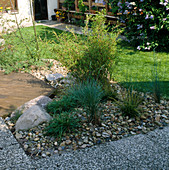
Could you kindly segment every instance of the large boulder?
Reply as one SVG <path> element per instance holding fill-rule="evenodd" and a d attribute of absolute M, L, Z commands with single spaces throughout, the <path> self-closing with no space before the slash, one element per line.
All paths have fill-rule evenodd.
<path fill-rule="evenodd" d="M 15 127 L 16 131 L 23 130 L 27 130 L 34 127 L 39 125 L 40 124 L 45 122 L 49 122 L 52 118 L 46 111 L 39 106 L 38 105 L 34 105 L 32 106 L 24 112 L 23 113 L 19 118 L 16 123 Z"/>
<path fill-rule="evenodd" d="M 35 105 L 37 105 L 43 108 L 45 108 L 45 107 L 48 103 L 52 101 L 53 100 L 49 98 L 49 97 L 41 95 L 41 96 L 38 97 L 34 99 L 29 101 L 30 102 L 27 102 L 21 106 L 16 109 L 11 115 L 11 117 L 13 117 L 17 114 L 15 113 L 19 113 L 21 114 L 31 107 Z"/>

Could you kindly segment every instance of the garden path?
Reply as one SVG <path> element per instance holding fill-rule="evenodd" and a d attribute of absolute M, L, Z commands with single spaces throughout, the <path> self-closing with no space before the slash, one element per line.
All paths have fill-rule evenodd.
<path fill-rule="evenodd" d="M 3 72 L 0 72 L 0 116 L 2 116 L 6 115 L 17 108 L 18 107 L 28 101 L 37 97 L 41 95 L 47 95 L 53 92 L 53 88 L 42 81 L 29 74 L 25 73 L 11 73 L 5 76 Z"/>
<path fill-rule="evenodd" d="M 53 28 L 64 31 L 68 31 L 72 29 L 73 29 L 75 33 L 79 34 L 83 34 L 82 29 L 82 27 L 77 26 L 69 24 L 61 23 L 56 21 L 52 21 L 46 20 L 45 21 L 41 21 L 41 23 L 36 23 L 36 25 L 42 25 L 47 26 L 51 28 Z"/>

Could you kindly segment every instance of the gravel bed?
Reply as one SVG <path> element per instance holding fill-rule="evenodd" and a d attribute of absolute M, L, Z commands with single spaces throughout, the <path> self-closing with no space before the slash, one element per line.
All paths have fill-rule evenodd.
<path fill-rule="evenodd" d="M 108 101 L 100 104 L 101 121 L 101 125 L 93 125 L 92 123 L 88 123 L 87 118 L 86 112 L 81 108 L 77 108 L 74 112 L 76 116 L 80 121 L 81 126 L 74 132 L 65 134 L 60 141 L 58 138 L 48 136 L 44 136 L 43 131 L 47 124 L 48 123 L 44 123 L 38 126 L 27 131 L 23 131 L 15 132 L 15 124 L 11 122 L 7 117 L 6 122 L 16 138 L 23 148 L 28 155 L 35 159 L 43 158 L 51 156 L 55 154 L 60 154 L 64 152 L 68 152 L 73 150 L 82 149 L 107 142 L 117 140 L 134 135 L 141 134 L 145 134 L 157 128 L 161 129 L 169 124 L 169 101 L 162 99 L 160 104 L 156 103 L 150 93 L 139 93 L 144 99 L 143 104 L 140 106 L 143 113 L 142 113 L 140 117 L 134 118 L 130 118 L 127 116 L 124 117 L 116 103 L 112 101 Z M 60 63 L 54 60 L 48 60 L 51 61 L 47 64 L 53 63 L 53 66 L 47 69 L 37 70 L 32 70 L 32 74 L 38 78 L 45 81 L 45 75 L 47 74 L 60 73 L 66 76 L 68 72 L 65 67 L 62 67 Z M 117 84 L 113 84 L 116 89 L 119 96 L 125 91 Z M 52 83 L 50 84 L 56 87 L 56 84 Z"/>

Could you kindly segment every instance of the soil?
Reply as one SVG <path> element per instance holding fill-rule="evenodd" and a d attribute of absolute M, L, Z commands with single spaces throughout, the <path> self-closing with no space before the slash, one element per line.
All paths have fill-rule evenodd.
<path fill-rule="evenodd" d="M 49 96 L 53 91 L 54 89 L 49 85 L 48 85 L 43 81 L 42 81 L 27 73 L 11 73 L 7 75 L 6 75 L 2 72 L 0 72 L 0 117 L 3 116 L 7 115 L 13 111 L 18 107 L 22 105 L 26 102 L 41 95 L 45 95 Z"/>

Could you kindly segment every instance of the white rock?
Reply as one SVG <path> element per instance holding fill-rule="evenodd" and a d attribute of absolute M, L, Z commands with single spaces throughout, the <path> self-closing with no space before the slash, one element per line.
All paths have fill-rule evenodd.
<path fill-rule="evenodd" d="M 24 112 L 31 107 L 35 105 L 41 106 L 42 108 L 46 108 L 45 107 L 48 103 L 52 101 L 53 100 L 49 98 L 49 97 L 41 95 L 41 96 L 38 97 L 25 103 L 25 104 L 17 108 L 11 115 L 11 117 L 15 116 L 16 113 L 21 112 L 23 113 Z"/>
<path fill-rule="evenodd" d="M 96 137 L 101 137 L 101 134 L 97 132 L 96 133 Z"/>
<path fill-rule="evenodd" d="M 18 139 L 22 138 L 22 135 L 17 132 L 16 132 L 15 136 L 17 140 Z"/>
<path fill-rule="evenodd" d="M 87 147 L 87 146 L 88 145 L 84 144 L 80 147 L 83 149 Z"/>
<path fill-rule="evenodd" d="M 167 119 L 167 116 L 165 115 L 160 116 L 164 118 Z"/>
<path fill-rule="evenodd" d="M 17 121 L 15 127 L 16 131 L 21 130 L 27 130 L 34 127 L 39 125 L 40 124 L 44 122 L 49 122 L 52 118 L 48 113 L 39 106 L 37 105 L 35 105 L 31 107 L 24 112 Z"/>
<path fill-rule="evenodd" d="M 63 76 L 63 75 L 59 73 L 54 73 L 56 74 L 50 74 L 46 75 L 46 80 L 50 82 L 53 81 L 57 81 L 65 76 Z"/>
<path fill-rule="evenodd" d="M 57 146 L 59 144 L 56 142 L 54 142 L 54 145 Z"/>
<path fill-rule="evenodd" d="M 45 158 L 46 156 L 45 152 L 44 154 L 43 152 L 42 157 Z"/>
<path fill-rule="evenodd" d="M 106 133 L 108 132 L 103 132 L 102 135 L 103 138 L 107 138 L 110 137 L 110 134 Z"/>
<path fill-rule="evenodd" d="M 71 140 L 67 140 L 65 141 L 66 145 L 70 145 L 72 141 Z"/>
<path fill-rule="evenodd" d="M 136 135 L 136 133 L 132 131 L 130 132 L 132 135 Z"/>
<path fill-rule="evenodd" d="M 24 145 L 24 149 L 27 150 L 29 146 L 28 145 Z"/>

